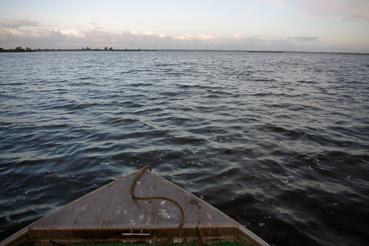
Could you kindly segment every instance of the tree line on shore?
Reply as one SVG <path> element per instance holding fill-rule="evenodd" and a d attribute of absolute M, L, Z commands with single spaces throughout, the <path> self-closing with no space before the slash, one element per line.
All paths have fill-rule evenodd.
<path fill-rule="evenodd" d="M 20 46 L 17 47 L 13 49 L 5 49 L 1 47 L 0 48 L 0 52 L 29 52 L 33 51 L 32 49 L 28 47 L 24 48 Z"/>
<path fill-rule="evenodd" d="M 0 47 L 0 52 L 31 52 L 50 51 L 140 51 L 143 49 L 113 49 L 112 47 L 96 48 L 83 47 L 79 49 L 42 49 L 38 48 L 36 49 L 32 49 L 28 47 L 23 48 L 22 46 L 17 46 L 16 48 L 12 49 L 7 49 Z M 145 49 L 146 51 L 148 50 L 146 49 Z"/>

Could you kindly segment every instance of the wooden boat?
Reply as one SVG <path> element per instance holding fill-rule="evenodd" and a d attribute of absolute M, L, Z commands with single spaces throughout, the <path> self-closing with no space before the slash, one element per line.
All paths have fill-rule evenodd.
<path fill-rule="evenodd" d="M 115 245 L 153 244 L 166 245 L 170 244 L 211 245 L 227 246 L 242 245 L 269 245 L 256 235 L 220 211 L 199 198 L 161 177 L 151 172 L 146 167 L 139 171 L 118 179 L 74 201 L 29 225 L 1 242 L 0 246 L 21 245 Z"/>

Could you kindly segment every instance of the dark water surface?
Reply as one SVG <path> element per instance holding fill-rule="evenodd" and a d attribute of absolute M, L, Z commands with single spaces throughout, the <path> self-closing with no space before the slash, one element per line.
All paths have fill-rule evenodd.
<path fill-rule="evenodd" d="M 155 172 L 196 194 L 234 218 L 270 243 L 276 245 L 369 245 L 369 56 L 360 55 L 285 53 L 202 52 L 52 52 L 44 53 L 0 54 L 0 239 L 58 207 L 122 175 L 126 175 L 146 164 L 152 165 Z"/>

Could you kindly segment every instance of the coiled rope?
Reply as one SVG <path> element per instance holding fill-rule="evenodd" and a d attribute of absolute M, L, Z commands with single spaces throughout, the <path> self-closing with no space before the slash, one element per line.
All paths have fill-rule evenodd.
<path fill-rule="evenodd" d="M 180 213 L 179 223 L 177 229 L 177 231 L 175 235 L 164 242 L 164 245 L 171 243 L 176 236 L 179 235 L 182 230 L 184 223 L 184 210 L 180 204 L 176 201 L 170 198 L 162 196 L 148 196 L 140 197 L 136 195 L 135 194 L 135 189 L 137 185 L 138 181 L 139 181 L 146 171 L 151 171 L 151 167 L 149 166 L 144 166 L 141 170 L 135 177 L 131 185 L 130 189 L 130 193 L 133 200 L 143 200 L 147 201 L 154 200 L 158 200 L 167 201 L 175 205 L 178 209 Z"/>

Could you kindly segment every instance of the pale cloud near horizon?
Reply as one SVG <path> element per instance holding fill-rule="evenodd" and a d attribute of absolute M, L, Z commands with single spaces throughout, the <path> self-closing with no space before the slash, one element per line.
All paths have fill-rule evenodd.
<path fill-rule="evenodd" d="M 319 37 L 307 36 L 299 36 L 297 37 L 290 37 L 289 40 L 300 42 L 312 42 L 320 40 L 317 38 Z"/>
<path fill-rule="evenodd" d="M 214 39 L 214 36 L 210 34 L 199 34 L 195 35 L 191 34 L 187 34 L 183 35 L 175 36 L 174 39 L 181 40 L 210 40 Z"/>
<path fill-rule="evenodd" d="M 36 27 L 41 25 L 38 22 L 30 20 L 24 19 L 6 19 L 4 20 L 0 20 L 0 28 L 12 28 L 29 27 Z"/>
<path fill-rule="evenodd" d="M 152 32 L 141 33 L 136 31 L 130 31 L 114 32 L 97 29 L 92 29 L 85 31 L 80 31 L 71 29 L 59 30 L 50 30 L 44 29 L 30 30 L 19 28 L 0 28 L 0 43 L 6 48 L 13 48 L 18 45 L 27 46 L 34 48 L 79 48 L 83 47 L 100 48 L 107 46 L 117 48 L 129 48 L 134 49 L 138 48 L 151 49 L 226 49 L 255 50 L 290 50 L 313 51 L 319 48 L 324 50 L 331 51 L 325 47 L 318 44 L 319 40 L 318 37 L 306 36 L 289 37 L 282 39 L 265 39 L 256 37 L 236 35 L 228 38 L 219 38 L 210 34 L 186 34 L 175 36 L 160 34 L 156 34 Z"/>

